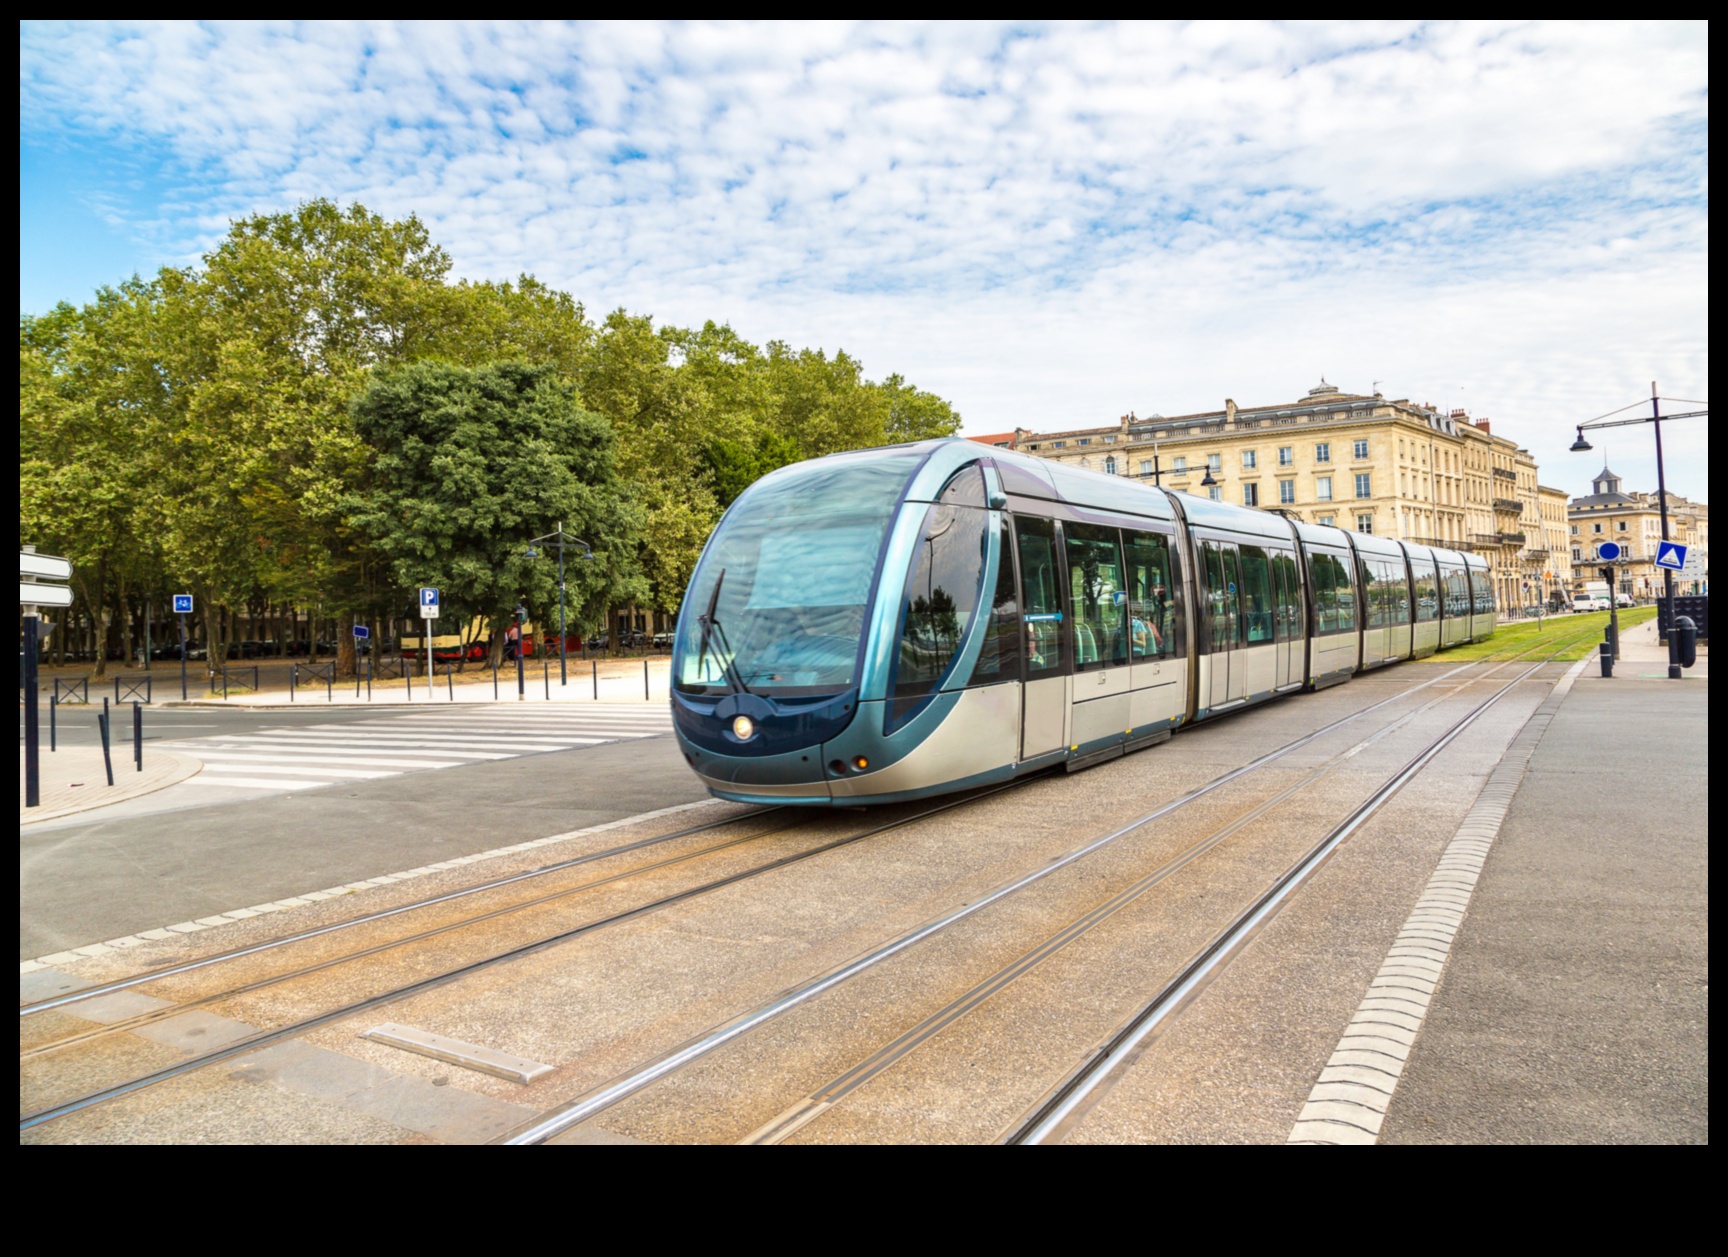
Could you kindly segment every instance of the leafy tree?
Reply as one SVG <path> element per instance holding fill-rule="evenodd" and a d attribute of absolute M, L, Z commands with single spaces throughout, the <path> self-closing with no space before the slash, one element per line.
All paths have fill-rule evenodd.
<path fill-rule="evenodd" d="M 526 556 L 526 541 L 558 525 L 593 545 L 594 562 L 567 563 L 568 591 L 578 624 L 592 627 L 610 604 L 647 593 L 636 560 L 643 514 L 616 475 L 613 435 L 604 418 L 580 409 L 573 389 L 547 368 L 518 362 L 492 364 L 474 370 L 430 361 L 379 373 L 352 406 L 356 433 L 374 453 L 368 483 L 341 503 L 349 523 L 385 557 L 397 587 L 438 586 L 452 614 L 464 619 L 478 615 L 501 627 L 521 597 L 539 621 L 557 601 L 554 565 Z"/>

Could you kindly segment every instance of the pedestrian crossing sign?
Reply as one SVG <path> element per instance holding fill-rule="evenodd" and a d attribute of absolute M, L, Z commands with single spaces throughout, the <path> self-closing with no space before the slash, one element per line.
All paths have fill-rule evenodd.
<path fill-rule="evenodd" d="M 1682 570 L 1685 566 L 1688 547 L 1680 543 L 1664 542 L 1659 545 L 1657 556 L 1654 561 L 1656 566 L 1677 571 Z"/>

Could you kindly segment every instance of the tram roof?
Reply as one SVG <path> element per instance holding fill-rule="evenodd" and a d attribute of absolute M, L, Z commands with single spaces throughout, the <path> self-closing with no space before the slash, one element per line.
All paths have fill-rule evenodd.
<path fill-rule="evenodd" d="M 1116 511 L 1161 520 L 1173 520 L 1176 515 L 1166 493 L 1134 479 L 1075 468 L 999 448 L 980 448 L 977 443 L 959 437 L 927 443 L 932 449 L 927 461 L 914 480 L 907 496 L 915 498 L 936 492 L 952 472 L 968 462 L 980 459 L 994 462 L 1005 492 L 1013 495 L 1061 502 L 1069 505 Z"/>

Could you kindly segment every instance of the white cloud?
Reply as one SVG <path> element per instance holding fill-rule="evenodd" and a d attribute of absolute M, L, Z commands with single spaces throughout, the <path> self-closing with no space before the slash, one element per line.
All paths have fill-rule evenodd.
<path fill-rule="evenodd" d="M 468 277 L 534 272 L 600 310 L 622 304 L 676 323 L 729 317 L 747 337 L 847 347 L 876 375 L 894 370 L 955 400 L 973 430 L 1105 420 L 1127 409 L 1173 411 L 1287 399 L 1319 376 L 1493 415 L 1568 486 L 1570 424 L 1644 392 L 1650 375 L 1707 396 L 1707 28 L 1690 24 L 1229 24 L 1178 25 L 510 24 L 24 25 L 21 37 L 21 132 L 36 141 L 70 136 L 171 154 L 172 205 L 129 203 L 133 226 L 161 262 L 196 256 L 233 217 L 323 195 L 425 219 Z M 1702 473 L 1707 444 L 1699 423 L 1679 443 Z M 129 212 L 118 182 L 107 201 L 110 214 Z"/>

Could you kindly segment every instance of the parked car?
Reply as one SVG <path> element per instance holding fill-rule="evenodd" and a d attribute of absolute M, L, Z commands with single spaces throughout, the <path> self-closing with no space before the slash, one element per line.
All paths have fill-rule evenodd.
<path fill-rule="evenodd" d="M 610 649 L 611 637 L 608 631 L 602 631 L 588 638 L 588 648 L 595 650 L 604 651 Z"/>
<path fill-rule="evenodd" d="M 672 631 L 662 631 L 654 635 L 652 641 L 653 646 L 658 649 L 670 649 L 673 645 L 676 633 Z"/>

